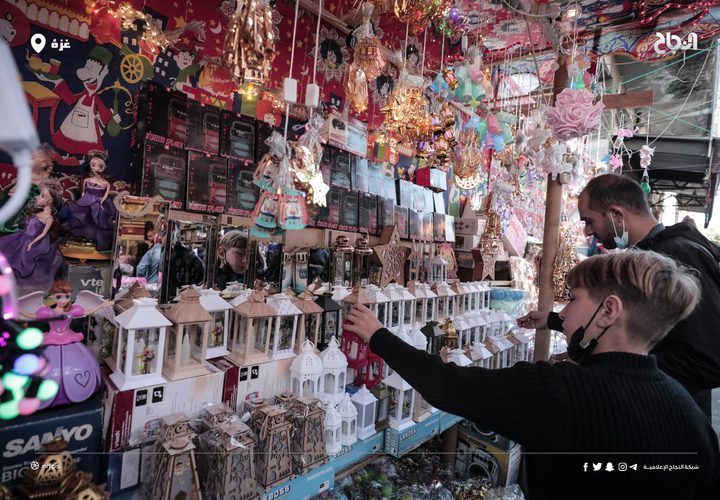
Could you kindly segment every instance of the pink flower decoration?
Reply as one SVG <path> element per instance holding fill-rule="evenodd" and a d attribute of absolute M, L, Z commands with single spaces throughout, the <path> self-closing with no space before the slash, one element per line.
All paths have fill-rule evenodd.
<path fill-rule="evenodd" d="M 596 129 L 599 123 L 604 105 L 601 101 L 593 105 L 594 98 L 593 94 L 587 90 L 578 90 L 566 88 L 557 96 L 555 106 L 549 109 L 547 116 L 547 120 L 556 136 L 563 140 L 567 140 L 584 136 Z"/>
<path fill-rule="evenodd" d="M 623 164 L 622 158 L 618 155 L 617 154 L 613 154 L 610 159 L 609 163 L 612 168 L 613 172 L 622 166 Z"/>

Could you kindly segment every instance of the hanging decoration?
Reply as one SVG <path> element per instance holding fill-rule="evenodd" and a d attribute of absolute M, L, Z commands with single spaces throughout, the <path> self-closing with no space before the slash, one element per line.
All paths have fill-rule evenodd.
<path fill-rule="evenodd" d="M 483 155 L 477 143 L 477 137 L 473 130 L 461 132 L 459 144 L 453 151 L 453 161 L 454 181 L 457 187 L 466 191 L 474 189 L 480 184 L 480 177 L 479 170 L 483 161 Z"/>
<path fill-rule="evenodd" d="M 572 172 L 573 171 L 572 164 L 568 165 L 562 156 L 568 153 L 565 142 L 554 139 L 548 141 L 540 151 L 536 153 L 534 157 L 535 165 L 547 174 L 551 179 L 556 180 L 559 175 Z M 565 160 L 571 160 L 571 158 L 565 158 Z"/>
<path fill-rule="evenodd" d="M 411 85 L 401 76 L 398 86 L 388 97 L 388 104 L 380 109 L 386 115 L 385 122 L 385 130 L 390 133 L 395 133 L 404 140 L 410 142 L 415 142 L 422 137 L 428 134 L 430 130 L 430 117 L 427 111 L 428 101 L 421 87 Z M 402 72 L 407 70 L 403 67 Z"/>
<path fill-rule="evenodd" d="M 344 40 L 340 36 L 335 29 L 329 29 L 323 26 L 320 30 L 316 43 L 319 44 L 319 56 L 316 60 L 317 64 L 317 69 L 323 76 L 326 83 L 332 80 L 342 83 L 344 72 L 348 67 L 348 63 L 350 56 Z M 315 47 L 312 52 L 314 58 Z"/>
<path fill-rule="evenodd" d="M 320 164 L 322 159 L 323 149 L 320 133 L 324 120 L 321 115 L 312 115 L 305 126 L 305 133 L 300 136 L 294 149 L 295 153 L 292 163 L 295 179 L 305 191 L 311 203 L 320 206 L 326 206 L 326 196 L 330 189 L 323 179 Z"/>
<path fill-rule="evenodd" d="M 477 107 L 482 99 L 488 95 L 492 95 L 493 91 L 490 79 L 489 68 L 485 68 L 483 64 L 483 58 L 481 50 L 476 46 L 472 46 L 466 51 L 463 63 L 455 68 L 455 76 L 460 83 L 456 90 L 452 94 L 451 99 L 458 102 L 465 104 L 473 108 Z"/>
<path fill-rule="evenodd" d="M 235 14 L 228 26 L 222 57 L 223 64 L 232 72 L 233 77 L 239 86 L 247 82 L 262 85 L 266 84 L 270 75 L 271 65 L 275 56 L 275 39 L 272 13 L 272 9 L 266 0 L 239 0 Z"/>
<path fill-rule="evenodd" d="M 295 188 L 290 146 L 281 134 L 276 131 L 265 141 L 271 151 L 261 159 L 256 170 L 254 182 L 262 191 L 252 216 L 253 227 L 251 231 L 251 235 L 263 238 L 270 237 L 276 230 L 296 230 L 303 229 L 306 225 L 308 216 L 305 194 Z"/>
<path fill-rule="evenodd" d="M 567 277 L 571 269 L 575 267 L 579 261 L 578 255 L 574 244 L 570 230 L 565 230 L 562 234 L 559 250 L 553 268 L 553 283 L 555 299 L 557 301 L 565 302 L 569 300 L 569 288 L 567 285 Z"/>
<path fill-rule="evenodd" d="M 114 12 L 108 8 L 108 13 L 120 21 L 122 26 L 122 30 L 138 29 L 141 25 L 144 28 L 141 40 L 146 43 L 151 52 L 161 52 L 177 42 L 182 34 L 181 30 L 166 33 L 162 30 L 159 22 L 144 12 L 134 8 L 130 3 L 124 2 Z"/>
<path fill-rule="evenodd" d="M 385 64 L 382 54 L 382 47 L 379 40 L 374 34 L 371 19 L 374 7 L 370 2 L 363 2 L 362 9 L 363 23 L 353 31 L 353 35 L 358 40 L 355 49 L 355 58 L 348 68 L 346 87 L 346 94 L 354 111 L 361 114 L 367 109 L 369 97 L 368 88 L 368 81 L 376 79 L 381 73 Z"/>
<path fill-rule="evenodd" d="M 604 105 L 601 101 L 593 104 L 594 96 L 589 90 L 577 90 L 566 88 L 556 98 L 555 106 L 550 108 L 547 113 L 547 121 L 550 125 L 554 134 L 560 139 L 565 140 L 582 137 L 594 131 L 599 125 Z"/>
<path fill-rule="evenodd" d="M 643 173 L 641 182 L 641 186 L 644 192 L 648 195 L 651 191 L 651 188 L 649 180 L 649 174 L 648 169 L 651 163 L 655 148 L 651 148 L 648 144 L 641 146 L 640 155 L 640 165 L 643 169 Z"/>
<path fill-rule="evenodd" d="M 502 245 L 501 241 L 502 233 L 500 215 L 493 209 L 494 193 L 490 192 L 486 198 L 485 212 L 486 224 L 484 232 L 481 238 L 480 246 L 483 266 L 482 271 L 481 281 L 488 277 L 493 281 L 495 278 L 495 264 L 500 255 Z"/>

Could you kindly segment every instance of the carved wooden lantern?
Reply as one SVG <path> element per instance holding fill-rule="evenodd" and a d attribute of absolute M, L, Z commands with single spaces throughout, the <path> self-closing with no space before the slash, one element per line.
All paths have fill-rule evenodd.
<path fill-rule="evenodd" d="M 352 446 L 357 440 L 357 424 L 358 412 L 356 407 L 351 401 L 350 396 L 345 392 L 342 399 L 337 408 L 342 420 L 340 437 L 342 446 Z"/>
<path fill-rule="evenodd" d="M 293 474 L 290 447 L 292 423 L 287 418 L 287 410 L 279 405 L 261 407 L 257 419 L 254 423 L 254 428 L 257 438 L 256 456 L 257 460 L 256 464 L 257 478 L 262 486 L 269 488 L 292 478 Z"/>
<path fill-rule="evenodd" d="M 176 380 L 201 375 L 208 373 L 205 364 L 211 316 L 201 305 L 199 299 L 200 295 L 196 290 L 189 288 L 180 292 L 179 301 L 171 306 L 164 314 L 172 323 L 167 334 L 163 370 L 163 375 L 170 380 Z"/>
<path fill-rule="evenodd" d="M 231 498 L 239 500 L 246 500 L 257 498 L 257 486 L 255 464 L 253 453 L 255 446 L 255 439 L 249 427 L 239 420 L 225 422 L 215 429 L 211 430 L 200 436 L 201 450 L 203 454 L 207 459 L 207 476 L 203 482 L 211 498 Z"/>
<path fill-rule="evenodd" d="M 320 388 L 320 393 L 332 401 L 337 404 L 342 400 L 347 382 L 347 375 L 348 361 L 345 355 L 339 347 L 339 343 L 335 337 L 332 337 L 327 348 L 318 355 L 322 361 L 322 374 Z"/>
<path fill-rule="evenodd" d="M 378 402 L 377 398 L 367 389 L 365 385 L 361 385 L 360 389 L 351 397 L 351 402 L 355 405 L 357 412 L 357 438 L 363 440 L 372 436 L 376 433 L 375 424 L 376 410 Z"/>
<path fill-rule="evenodd" d="M 291 389 L 294 394 L 299 397 L 311 396 L 321 391 L 321 379 L 323 368 L 323 364 L 321 359 L 315 352 L 312 342 L 307 339 L 303 345 L 303 350 L 292 362 L 290 366 L 291 385 Z"/>
<path fill-rule="evenodd" d="M 230 318 L 232 314 L 233 305 L 222 298 L 219 291 L 211 289 L 202 289 L 200 292 L 200 303 L 208 312 L 212 318 L 210 326 L 210 334 L 208 340 L 207 355 L 207 359 L 223 356 L 229 354 L 228 345 L 228 338 L 230 330 Z"/>
<path fill-rule="evenodd" d="M 283 293 L 278 293 L 267 298 L 267 304 L 275 311 L 273 323 L 274 327 L 272 332 L 270 344 L 270 357 L 272 360 L 285 359 L 295 356 L 294 348 L 298 322 L 301 312 L 294 304 L 290 296 Z"/>
<path fill-rule="evenodd" d="M 294 305 L 302 312 L 298 322 L 298 327 L 296 345 L 295 350 L 296 354 L 300 354 L 302 350 L 302 346 L 305 340 L 310 340 L 314 347 L 318 345 L 320 329 L 322 321 L 323 308 L 315 302 L 315 298 L 309 291 L 305 291 L 294 297 L 293 301 Z"/>
<path fill-rule="evenodd" d="M 128 390 L 158 384 L 163 384 L 168 381 L 162 376 L 164 353 L 166 342 L 166 328 L 173 324 L 157 309 L 157 300 L 150 298 L 142 298 L 133 300 L 133 305 L 115 318 L 118 324 L 117 337 L 113 350 L 112 358 L 108 359 L 108 365 L 114 369 L 110 378 L 119 390 Z"/>
<path fill-rule="evenodd" d="M 178 497 L 201 500 L 201 495 L 195 456 L 193 440 L 196 436 L 190 427 L 188 417 L 182 413 L 178 413 L 162 418 L 154 447 L 152 464 L 153 472 L 153 479 L 150 488 L 150 498 L 157 499 L 172 500 Z"/>
<path fill-rule="evenodd" d="M 379 383 L 369 391 L 377 398 L 377 410 L 375 420 L 375 427 L 378 432 L 388 428 L 389 424 L 390 406 L 390 389 L 383 383 Z"/>
<path fill-rule="evenodd" d="M 241 412 L 243 416 L 248 415 L 251 417 L 248 423 L 253 429 L 256 422 L 260 416 L 260 410 L 268 405 L 268 403 L 265 399 L 259 398 L 249 399 L 244 402 Z"/>
<path fill-rule="evenodd" d="M 235 312 L 237 316 L 232 335 L 232 347 L 230 357 L 242 365 L 249 365 L 271 361 L 268 355 L 269 350 L 270 334 L 272 326 L 272 319 L 276 311 L 267 305 L 263 294 L 259 292 L 253 292 L 249 299 L 235 307 Z"/>
<path fill-rule="evenodd" d="M 327 292 L 318 297 L 315 301 L 317 305 L 321 307 L 323 311 L 321 315 L 320 332 L 320 336 L 317 347 L 321 351 L 326 348 L 331 337 L 335 336 L 341 339 L 341 306 L 333 297 L 332 293 Z"/>
<path fill-rule="evenodd" d="M 134 306 L 134 300 L 144 298 L 150 298 L 151 296 L 147 290 L 141 283 L 133 282 L 125 293 L 119 297 L 116 298 L 113 304 L 113 308 L 117 316 L 118 315 Z"/>
<path fill-rule="evenodd" d="M 413 411 L 415 399 L 415 391 L 398 373 L 394 373 L 388 377 L 384 381 L 390 391 L 389 422 L 389 427 L 400 432 L 413 424 Z"/>
<path fill-rule="evenodd" d="M 61 486 L 64 481 L 75 474 L 77 470 L 75 461 L 67 449 L 68 443 L 61 438 L 57 437 L 42 445 L 42 454 L 36 462 L 41 466 L 35 469 L 29 468 L 26 472 L 19 490 L 25 498 L 56 498 L 62 491 Z"/>
<path fill-rule="evenodd" d="M 324 426 L 326 450 L 328 456 L 333 457 L 337 455 L 341 451 L 342 445 L 340 437 L 342 418 L 333 402 L 329 402 L 326 407 L 325 411 Z"/>
<path fill-rule="evenodd" d="M 296 399 L 290 410 L 290 418 L 293 423 L 292 448 L 292 455 L 296 474 L 304 474 L 314 468 L 327 462 L 328 458 L 325 443 L 323 429 L 325 414 L 318 399 L 313 397 L 303 396 Z"/>
<path fill-rule="evenodd" d="M 205 431 L 217 428 L 226 422 L 236 417 L 236 413 L 227 405 L 223 403 L 211 404 L 205 407 L 201 419 L 201 428 Z"/>

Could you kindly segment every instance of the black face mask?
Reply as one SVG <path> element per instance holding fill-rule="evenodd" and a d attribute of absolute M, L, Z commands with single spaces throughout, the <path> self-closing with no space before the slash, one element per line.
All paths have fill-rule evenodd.
<path fill-rule="evenodd" d="M 602 307 L 603 304 L 601 303 L 586 326 L 578 328 L 571 337 L 568 345 L 567 352 L 570 359 L 580 364 L 589 356 L 596 347 L 600 338 L 602 337 L 609 328 L 610 327 L 606 327 L 599 336 L 588 341 L 584 341 L 585 330 L 593 321 L 595 317 Z"/>

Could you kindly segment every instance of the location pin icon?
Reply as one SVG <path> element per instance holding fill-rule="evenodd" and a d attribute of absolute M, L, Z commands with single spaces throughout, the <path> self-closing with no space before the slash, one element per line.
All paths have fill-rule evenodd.
<path fill-rule="evenodd" d="M 46 43 L 46 39 L 44 35 L 39 33 L 35 33 L 31 38 L 31 45 L 35 52 L 39 54 L 43 49 Z"/>

